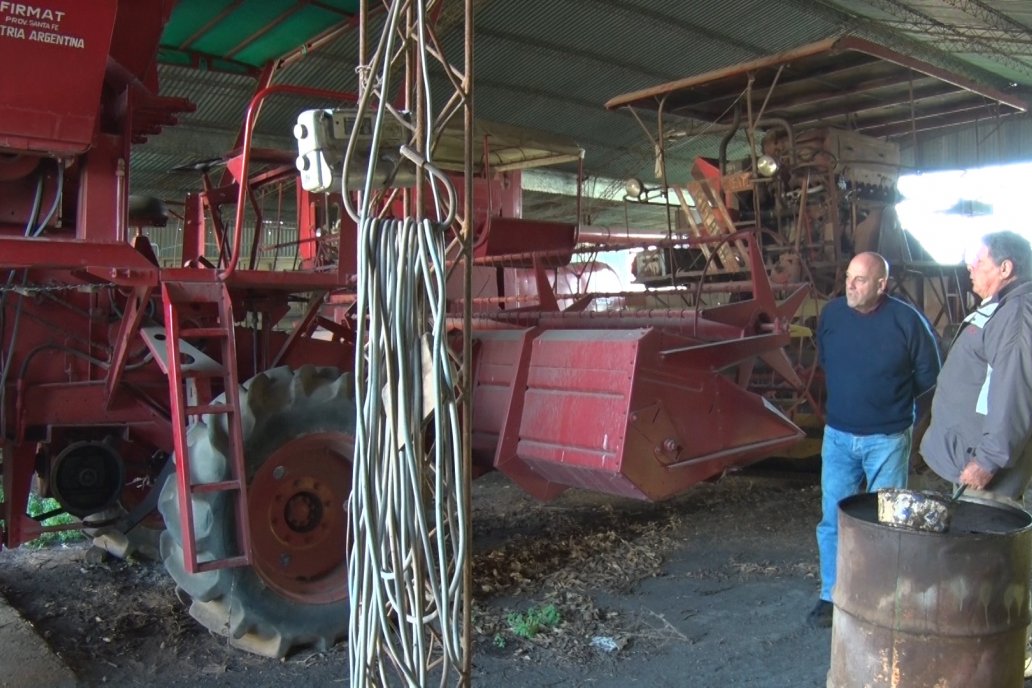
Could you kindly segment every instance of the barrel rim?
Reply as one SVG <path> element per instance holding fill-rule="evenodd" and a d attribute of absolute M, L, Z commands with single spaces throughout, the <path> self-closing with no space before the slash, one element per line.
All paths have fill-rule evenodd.
<path fill-rule="evenodd" d="M 841 518 L 847 518 L 864 526 L 869 526 L 880 530 L 884 529 L 909 535 L 932 537 L 943 537 L 977 539 L 989 537 L 994 539 L 999 538 L 1017 537 L 1032 529 L 1032 515 L 1029 511 L 996 501 L 978 497 L 965 495 L 957 501 L 975 504 L 1007 512 L 1025 521 L 1024 526 L 1001 532 L 952 532 L 948 530 L 944 532 L 927 531 L 909 528 L 904 528 L 879 522 L 876 516 L 874 521 L 860 518 L 848 512 L 844 507 L 849 505 L 867 500 L 873 500 L 875 504 L 875 516 L 877 512 L 877 492 L 862 492 L 845 498 L 838 503 L 837 510 Z"/>

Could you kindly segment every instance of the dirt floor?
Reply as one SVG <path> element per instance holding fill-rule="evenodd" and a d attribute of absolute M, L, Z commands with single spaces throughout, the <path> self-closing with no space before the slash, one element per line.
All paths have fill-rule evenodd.
<path fill-rule="evenodd" d="M 817 566 L 814 528 L 819 516 L 819 494 L 815 473 L 777 474 L 754 472 L 699 486 L 674 501 L 653 505 L 573 491 L 548 504 L 536 503 L 498 474 L 475 482 L 475 644 L 473 686 L 760 686 L 774 688 L 824 686 L 829 663 L 830 631 L 808 629 L 804 617 L 815 601 Z M 341 644 L 328 653 L 301 651 L 281 662 L 240 653 L 194 623 L 160 563 L 112 559 L 92 564 L 84 544 L 40 550 L 25 548 L 0 553 L 0 592 L 32 623 L 79 677 L 82 686 L 347 686 L 347 647 Z M 527 640 L 515 634 L 509 616 L 553 607 L 559 622 Z"/>

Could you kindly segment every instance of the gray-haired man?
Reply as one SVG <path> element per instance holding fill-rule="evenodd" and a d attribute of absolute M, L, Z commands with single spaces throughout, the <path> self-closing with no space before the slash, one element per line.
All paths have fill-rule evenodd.
<path fill-rule="evenodd" d="M 921 444 L 921 453 L 928 465 L 944 479 L 984 492 L 984 496 L 1018 505 L 1032 475 L 1032 448 L 1029 441 L 1032 434 L 1032 247 L 1026 239 L 1012 232 L 997 232 L 985 236 L 977 254 L 968 266 L 974 292 L 983 299 L 981 305 L 967 318 L 953 343 L 938 378 L 932 404 L 932 420 Z"/>

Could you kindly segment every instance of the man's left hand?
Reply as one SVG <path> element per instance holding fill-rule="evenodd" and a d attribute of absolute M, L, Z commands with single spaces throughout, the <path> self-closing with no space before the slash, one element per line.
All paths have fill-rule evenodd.
<path fill-rule="evenodd" d="M 962 471 L 958 479 L 958 483 L 980 490 L 985 488 L 993 476 L 993 472 L 986 470 L 973 460 L 968 462 Z"/>

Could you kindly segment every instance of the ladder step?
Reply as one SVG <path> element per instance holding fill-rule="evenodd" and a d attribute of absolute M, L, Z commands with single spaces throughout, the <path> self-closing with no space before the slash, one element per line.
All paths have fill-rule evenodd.
<path fill-rule="evenodd" d="M 186 415 L 191 416 L 206 414 L 230 414 L 234 411 L 231 406 L 224 404 L 204 404 L 206 405 L 186 406 L 184 410 Z"/>
<path fill-rule="evenodd" d="M 224 338 L 229 336 L 228 330 L 220 327 L 202 327 L 198 328 L 184 328 L 179 331 L 182 338 L 193 338 L 216 337 Z"/>
<path fill-rule="evenodd" d="M 191 492 L 195 494 L 236 491 L 240 489 L 241 485 L 239 480 L 233 479 L 229 480 L 209 483 L 204 483 L 194 484 L 190 486 Z"/>

